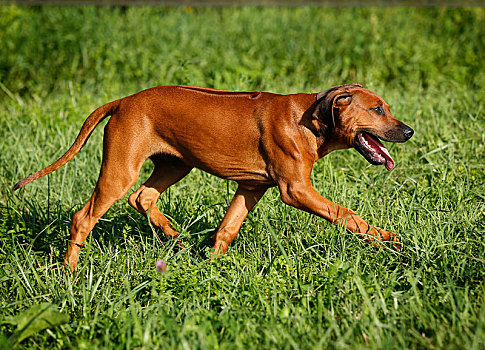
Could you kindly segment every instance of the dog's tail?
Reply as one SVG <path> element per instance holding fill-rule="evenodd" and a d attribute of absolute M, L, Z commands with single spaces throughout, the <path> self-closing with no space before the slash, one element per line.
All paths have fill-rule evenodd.
<path fill-rule="evenodd" d="M 34 173 L 20 181 L 13 187 L 13 191 L 14 191 L 23 187 L 27 184 L 39 178 L 49 174 L 63 166 L 73 158 L 81 149 L 86 143 L 88 139 L 98 124 L 107 117 L 113 114 L 118 109 L 120 99 L 97 108 L 93 113 L 91 113 L 84 123 L 77 137 L 72 145 L 64 155 L 62 156 L 55 162 L 43 169 Z"/>

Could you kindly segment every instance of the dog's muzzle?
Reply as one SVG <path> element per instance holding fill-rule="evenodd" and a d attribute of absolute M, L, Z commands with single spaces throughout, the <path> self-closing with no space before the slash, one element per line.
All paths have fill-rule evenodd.
<path fill-rule="evenodd" d="M 379 165 L 384 164 L 387 170 L 393 170 L 395 163 L 386 147 L 380 142 L 379 137 L 368 131 L 359 131 L 355 137 L 354 146 L 364 157 L 369 162 L 374 165 Z M 404 142 L 410 139 L 414 135 L 414 130 L 406 125 L 403 124 L 401 127 L 385 133 L 385 138 L 381 138 L 382 140 L 390 142 Z"/>

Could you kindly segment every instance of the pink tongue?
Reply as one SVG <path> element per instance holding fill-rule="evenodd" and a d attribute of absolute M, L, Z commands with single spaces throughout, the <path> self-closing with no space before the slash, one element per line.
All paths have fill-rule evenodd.
<path fill-rule="evenodd" d="M 393 169 L 395 164 L 393 160 L 387 151 L 388 150 L 384 148 L 386 152 L 382 154 L 386 160 L 385 165 L 386 169 L 389 171 Z"/>
<path fill-rule="evenodd" d="M 378 139 L 366 133 L 362 134 L 369 143 L 374 150 L 385 159 L 385 166 L 388 171 L 392 170 L 394 167 L 395 163 L 387 149 L 385 147 Z"/>

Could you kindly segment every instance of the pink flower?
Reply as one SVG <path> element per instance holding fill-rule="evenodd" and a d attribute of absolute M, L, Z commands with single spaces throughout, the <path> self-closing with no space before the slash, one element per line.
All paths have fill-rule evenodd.
<path fill-rule="evenodd" d="M 160 273 L 164 273 L 166 271 L 167 267 L 167 263 L 163 260 L 157 260 L 156 263 L 156 271 Z"/>

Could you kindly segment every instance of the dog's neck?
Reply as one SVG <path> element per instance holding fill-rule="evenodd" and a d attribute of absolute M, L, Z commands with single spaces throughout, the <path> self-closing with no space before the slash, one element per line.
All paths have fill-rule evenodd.
<path fill-rule="evenodd" d="M 314 112 L 317 107 L 317 101 L 313 100 L 311 105 L 307 107 L 301 119 L 300 124 L 311 131 L 311 137 L 315 140 L 314 144 L 316 148 L 317 158 L 320 159 L 334 150 L 345 149 L 349 147 L 342 143 L 334 133 L 335 127 L 332 116 L 326 115 L 320 115 L 316 116 Z M 334 118 L 338 118 L 338 114 L 334 114 Z"/>

